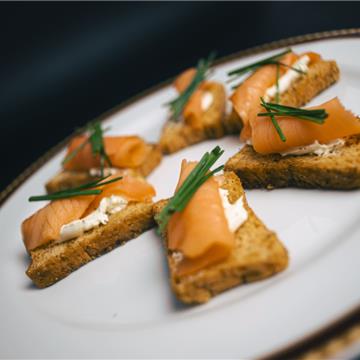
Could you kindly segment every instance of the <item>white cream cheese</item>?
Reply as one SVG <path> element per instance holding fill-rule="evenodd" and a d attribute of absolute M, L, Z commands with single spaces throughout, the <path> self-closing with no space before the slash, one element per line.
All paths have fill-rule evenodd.
<path fill-rule="evenodd" d="M 104 172 L 103 176 L 108 176 L 116 174 L 119 170 L 120 169 L 114 168 L 104 167 Z M 101 175 L 101 169 L 99 168 L 92 168 L 89 170 L 89 174 L 94 177 L 100 177 Z"/>
<path fill-rule="evenodd" d="M 302 74 L 290 68 L 284 75 L 280 77 L 278 82 L 279 90 L 280 95 L 286 91 L 297 78 Z M 308 66 L 310 59 L 308 55 L 304 55 L 297 60 L 292 66 L 294 68 L 303 72 L 308 72 Z M 266 90 L 264 97 L 265 101 L 269 101 L 275 97 L 277 89 L 276 84 Z"/>
<path fill-rule="evenodd" d="M 317 141 L 309 145 L 296 147 L 290 149 L 284 152 L 280 153 L 282 156 L 293 155 L 297 155 L 314 154 L 320 156 L 325 156 L 325 157 L 335 153 L 340 147 L 344 146 L 346 140 L 342 139 L 336 139 L 326 144 L 322 144 Z"/>
<path fill-rule="evenodd" d="M 212 104 L 214 100 L 214 98 L 211 92 L 209 91 L 205 91 L 201 99 L 201 108 L 203 111 L 207 111 L 210 107 Z"/>
<path fill-rule="evenodd" d="M 225 108 L 225 113 L 228 115 L 230 115 L 232 112 L 234 108 L 233 109 L 233 105 L 232 102 L 228 99 L 226 99 Z"/>
<path fill-rule="evenodd" d="M 231 204 L 228 199 L 228 190 L 223 189 L 219 187 L 219 191 L 222 202 L 224 209 L 226 218 L 228 222 L 229 228 L 231 232 L 235 232 L 248 218 L 248 213 L 244 207 L 242 195 L 235 203 Z"/>
<path fill-rule="evenodd" d="M 172 252 L 172 255 L 171 255 L 174 260 L 175 263 L 177 264 L 183 260 L 184 258 L 184 256 L 182 252 L 178 251 L 176 251 Z"/>
<path fill-rule="evenodd" d="M 128 202 L 125 198 L 116 195 L 112 195 L 112 196 L 104 198 L 100 201 L 99 207 L 83 219 L 75 220 L 69 223 L 62 226 L 60 232 L 60 242 L 68 240 L 81 236 L 85 232 L 97 227 L 101 224 L 105 225 L 109 220 L 109 215 L 116 213 L 120 211 L 126 207 Z"/>

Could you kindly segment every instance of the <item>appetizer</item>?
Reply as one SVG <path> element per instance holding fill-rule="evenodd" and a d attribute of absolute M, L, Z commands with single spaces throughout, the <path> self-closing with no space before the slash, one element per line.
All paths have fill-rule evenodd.
<path fill-rule="evenodd" d="M 75 136 L 69 143 L 66 157 L 63 161 L 63 170 L 49 181 L 46 185 L 47 192 L 50 193 L 76 187 L 85 183 L 92 181 L 101 176 L 110 175 L 117 173 L 124 174 L 139 174 L 146 177 L 161 161 L 162 155 L 158 146 L 153 144 L 148 144 L 138 136 L 103 136 L 103 131 L 99 122 L 94 122 L 89 126 L 87 135 L 83 135 Z"/>
<path fill-rule="evenodd" d="M 178 184 L 173 198 L 156 203 L 154 207 L 155 217 L 166 246 L 171 285 L 178 298 L 185 303 L 204 303 L 217 294 L 240 284 L 254 281 L 266 278 L 285 269 L 288 263 L 287 251 L 277 238 L 276 234 L 268 230 L 248 206 L 240 180 L 233 172 L 212 176 L 222 168 L 222 166 L 210 172 L 211 167 L 223 152 L 217 147 L 210 154 L 206 153 L 199 163 L 183 160 Z"/>
<path fill-rule="evenodd" d="M 228 73 L 230 83 L 247 73 L 252 73 L 246 80 L 234 86 L 235 89 L 230 98 L 233 106 L 233 112 L 228 121 L 233 123 L 241 130 L 240 137 L 243 141 L 247 141 L 251 136 L 252 122 L 256 119 L 257 115 L 262 109 L 260 103 L 261 96 L 264 100 L 290 106 L 299 107 L 304 105 L 317 95 L 339 79 L 339 70 L 335 61 L 329 61 L 323 60 L 319 54 L 313 52 L 309 52 L 298 55 L 294 53 L 290 48 L 273 56 L 237 69 L 233 70 Z"/>
<path fill-rule="evenodd" d="M 248 140 L 248 144 L 226 162 L 225 169 L 229 171 L 234 171 L 240 178 L 246 188 L 278 188 L 292 186 L 306 188 L 341 189 L 354 189 L 360 187 L 360 120 L 351 112 L 346 110 L 337 98 L 335 98 L 318 106 L 306 109 L 297 108 L 261 101 L 262 110 L 251 123 L 251 136 Z"/>
<path fill-rule="evenodd" d="M 201 59 L 196 68 L 188 69 L 175 79 L 173 85 L 180 95 L 168 104 L 171 112 L 169 119 L 163 127 L 159 143 L 162 150 L 166 154 L 175 152 L 190 145 L 201 142 L 207 139 L 216 138 L 221 138 L 224 134 L 224 126 L 223 121 L 225 112 L 226 98 L 225 90 L 222 84 L 216 82 L 205 80 L 212 62 L 212 55 L 207 60 Z"/>
<path fill-rule="evenodd" d="M 71 190 L 62 191 L 49 195 L 31 197 L 29 201 L 44 200 L 52 200 L 49 204 L 39 210 L 23 222 L 21 227 L 24 244 L 31 257 L 31 263 L 26 273 L 38 288 L 44 288 L 62 279 L 86 263 L 139 235 L 153 226 L 152 199 L 155 194 L 155 189 L 142 178 L 127 175 L 121 178 L 113 176 L 107 177 Z"/>

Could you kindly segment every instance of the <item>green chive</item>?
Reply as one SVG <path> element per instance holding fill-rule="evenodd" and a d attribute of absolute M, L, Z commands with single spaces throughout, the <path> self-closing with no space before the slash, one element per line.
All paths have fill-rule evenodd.
<path fill-rule="evenodd" d="M 122 179 L 122 177 L 117 177 L 111 180 L 105 181 L 109 176 L 103 177 L 95 181 L 87 183 L 75 188 L 59 191 L 51 194 L 35 196 L 32 196 L 27 200 L 31 202 L 36 201 L 55 200 L 69 198 L 77 196 L 96 195 L 102 193 L 102 189 L 95 189 L 97 188 L 118 181 Z"/>
<path fill-rule="evenodd" d="M 84 142 L 75 149 L 68 155 L 66 156 L 62 162 L 62 165 L 64 165 L 70 161 L 84 148 L 87 143 L 89 143 L 89 138 L 87 138 Z"/>
<path fill-rule="evenodd" d="M 159 224 L 159 229 L 160 233 L 163 232 L 172 214 L 173 214 L 184 209 L 192 197 L 202 184 L 206 182 L 209 178 L 219 171 L 223 169 L 223 166 L 220 166 L 209 172 L 209 171 L 212 166 L 219 158 L 223 154 L 224 150 L 217 146 L 209 153 L 205 153 L 199 162 L 190 173 L 173 197 L 168 202 L 161 212 L 156 217 L 156 219 Z"/>
<path fill-rule="evenodd" d="M 298 69 L 286 64 L 282 63 L 279 59 L 293 50 L 287 48 L 286 50 L 272 56 L 245 66 L 231 71 L 226 74 L 231 78 L 226 81 L 229 83 L 237 79 L 241 76 L 247 73 L 255 71 L 261 67 L 267 65 L 272 65 L 283 66 L 293 70 L 301 74 L 304 74 L 304 71 Z M 237 84 L 231 87 L 234 89 L 241 85 L 242 81 Z"/>
<path fill-rule="evenodd" d="M 198 62 L 195 76 L 194 77 L 189 85 L 178 97 L 166 104 L 170 106 L 171 115 L 170 120 L 174 121 L 178 121 L 183 110 L 192 95 L 198 87 L 205 79 L 207 75 L 213 61 L 215 57 L 215 52 L 212 52 L 207 59 L 200 59 Z"/>
<path fill-rule="evenodd" d="M 66 156 L 62 163 L 63 165 L 71 160 L 84 148 L 87 143 L 90 143 L 92 151 L 93 156 L 99 156 L 100 160 L 100 168 L 101 178 L 104 174 L 104 168 L 106 164 L 110 167 L 112 166 L 111 162 L 107 154 L 106 154 L 103 137 L 104 132 L 108 130 L 108 128 L 103 130 L 99 121 L 93 121 L 88 125 L 87 130 L 89 131 L 89 135 L 87 139 L 70 153 L 70 154 Z"/>
<path fill-rule="evenodd" d="M 281 140 L 285 142 L 286 138 L 279 125 L 275 117 L 291 116 L 300 119 L 313 122 L 320 125 L 324 123 L 328 115 L 324 109 L 319 109 L 309 110 L 298 108 L 282 105 L 275 103 L 265 102 L 263 98 L 260 98 L 261 106 L 265 108 L 266 112 L 256 114 L 260 117 L 270 117 L 273 124 Z"/>
<path fill-rule="evenodd" d="M 292 51 L 290 48 L 277 54 L 259 61 L 231 71 L 226 74 L 229 76 L 234 76 L 232 75 L 240 76 L 248 72 L 253 71 L 263 66 L 268 64 L 272 64 L 277 60 L 287 54 L 291 52 Z"/>

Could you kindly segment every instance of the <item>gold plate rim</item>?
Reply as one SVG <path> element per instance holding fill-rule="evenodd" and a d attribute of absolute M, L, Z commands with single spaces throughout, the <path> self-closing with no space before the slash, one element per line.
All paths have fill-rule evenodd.
<path fill-rule="evenodd" d="M 355 340 L 349 336 L 353 330 L 359 328 L 360 316 L 360 304 L 352 310 L 314 332 L 301 338 L 290 344 L 266 355 L 260 358 L 264 360 L 302 357 L 306 354 L 312 354 L 315 348 L 316 354 L 322 354 L 328 356 L 334 355 L 334 350 L 339 351 Z M 342 29 L 319 32 L 291 37 L 267 43 L 246 49 L 218 59 L 215 63 L 217 65 L 248 56 L 283 47 L 297 45 L 303 43 L 319 40 L 342 38 L 356 37 L 360 36 L 360 28 L 350 28 L 346 29 Z M 2 207 L 9 198 L 23 183 L 46 163 L 58 153 L 75 134 L 74 132 L 53 147 L 29 166 L 8 185 L 4 190 L 0 192 L 0 207 Z M 112 114 L 122 110 L 138 101 L 170 84 L 171 78 L 163 82 L 148 89 L 125 101 L 102 114 L 98 119 L 102 121 Z M 337 346 L 330 347 L 334 340 L 338 341 Z"/>

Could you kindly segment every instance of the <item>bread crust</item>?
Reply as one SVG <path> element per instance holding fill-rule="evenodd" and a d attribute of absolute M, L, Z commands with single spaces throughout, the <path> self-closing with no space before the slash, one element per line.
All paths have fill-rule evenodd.
<path fill-rule="evenodd" d="M 196 129 L 187 124 L 182 121 L 177 122 L 167 121 L 163 128 L 159 143 L 161 149 L 164 154 L 168 154 L 173 153 L 191 145 L 201 142 L 207 139 L 219 138 L 224 136 L 225 132 L 223 120 L 225 113 L 225 109 L 226 95 L 224 86 L 221 84 L 213 82 L 208 90 L 212 92 L 213 98 L 213 102 L 208 110 L 203 115 L 201 122 L 203 124 L 203 128 Z"/>
<path fill-rule="evenodd" d="M 291 85 L 280 97 L 280 104 L 288 106 L 299 107 L 303 106 L 320 93 L 339 80 L 340 75 L 340 71 L 335 61 L 329 61 L 321 60 L 309 66 L 308 72 L 295 80 Z M 242 121 L 238 114 L 234 111 L 226 117 L 225 122 L 227 133 L 232 133 L 241 131 L 242 127 Z"/>
<path fill-rule="evenodd" d="M 329 61 L 321 60 L 309 66 L 309 70 L 306 74 L 301 76 L 291 85 L 289 89 L 280 96 L 280 103 L 284 105 L 298 107 L 304 106 L 307 103 L 320 93 L 339 80 L 340 75 L 340 71 L 335 61 Z"/>
<path fill-rule="evenodd" d="M 73 188 L 92 181 L 96 180 L 97 178 L 90 175 L 89 171 L 74 171 L 64 170 L 57 174 L 52 178 L 45 184 L 46 191 L 50 194 L 59 191 L 68 189 Z M 159 146 L 155 144 L 151 144 L 151 149 L 146 159 L 138 168 L 130 169 L 126 169 L 126 172 L 133 175 L 148 176 L 160 163 L 162 159 L 162 153 Z"/>
<path fill-rule="evenodd" d="M 185 303 L 202 303 L 206 302 L 216 295 L 226 290 L 241 284 L 255 281 L 266 278 L 283 270 L 288 266 L 288 255 L 286 250 L 277 237 L 275 233 L 267 229 L 265 225 L 260 221 L 248 205 L 246 201 L 241 183 L 234 173 L 230 172 L 224 172 L 225 181 L 222 187 L 229 191 L 229 199 L 230 203 L 235 202 L 240 196 L 244 196 L 244 205 L 248 213 L 248 218 L 239 228 L 236 232 L 236 242 L 235 247 L 229 258 L 222 262 L 205 268 L 197 273 L 184 276 L 178 276 L 176 270 L 176 257 L 173 256 L 173 251 L 167 249 L 167 257 L 169 269 L 171 287 L 178 298 Z M 159 213 L 166 204 L 167 200 L 162 200 L 154 205 L 154 214 Z M 166 235 L 163 236 L 165 247 L 167 243 Z"/>
<path fill-rule="evenodd" d="M 153 211 L 153 202 L 146 203 L 131 203 L 123 210 L 110 216 L 109 221 L 106 225 L 99 226 L 79 237 L 65 242 L 55 244 L 51 243 L 30 251 L 31 261 L 26 273 L 38 288 L 43 288 L 49 286 L 60 280 L 87 263 L 101 255 L 110 251 L 119 245 L 125 244 L 128 241 L 135 238 L 147 230 L 154 226 Z"/>
<path fill-rule="evenodd" d="M 345 145 L 329 156 L 320 156 L 309 154 L 298 156 L 288 155 L 283 157 L 279 154 L 262 155 L 255 152 L 252 146 L 246 145 L 236 154 L 229 159 L 225 165 L 225 170 L 234 172 L 240 177 L 244 187 L 249 189 L 256 188 L 269 188 L 267 189 L 289 187 L 312 188 L 342 190 L 348 190 L 360 188 L 360 135 L 357 135 L 346 138 Z"/>

